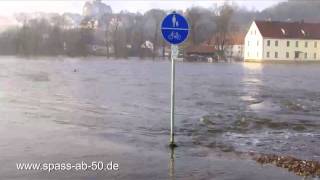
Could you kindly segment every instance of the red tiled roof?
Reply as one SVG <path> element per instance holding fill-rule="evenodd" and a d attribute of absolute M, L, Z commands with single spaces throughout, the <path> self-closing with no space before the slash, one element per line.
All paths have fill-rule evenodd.
<path fill-rule="evenodd" d="M 244 34 L 242 33 L 231 33 L 229 40 L 227 42 L 228 45 L 240 45 L 244 44 Z"/>
<path fill-rule="evenodd" d="M 244 37 L 245 37 L 244 33 L 240 32 L 230 32 L 227 37 L 225 41 L 225 45 L 242 45 L 244 42 Z M 214 46 L 215 46 L 216 39 L 220 37 L 218 35 L 214 35 L 214 36 L 207 40 L 202 43 L 201 45 Z"/>
<path fill-rule="evenodd" d="M 320 39 L 320 23 L 315 23 L 295 22 L 289 22 L 269 21 L 255 21 L 256 24 L 263 37 L 277 38 L 281 39 Z"/>

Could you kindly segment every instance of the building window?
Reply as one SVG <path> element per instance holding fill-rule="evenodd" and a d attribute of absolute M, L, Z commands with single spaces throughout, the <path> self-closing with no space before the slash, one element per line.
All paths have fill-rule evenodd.
<path fill-rule="evenodd" d="M 248 58 L 250 55 L 250 53 L 248 51 L 247 54 Z"/>
<path fill-rule="evenodd" d="M 257 39 L 257 46 L 259 46 L 259 41 Z"/>
<path fill-rule="evenodd" d="M 314 48 L 317 48 L 317 42 L 315 40 L 314 44 Z"/>
<path fill-rule="evenodd" d="M 267 46 L 270 46 L 270 40 L 267 41 Z"/>
<path fill-rule="evenodd" d="M 278 46 L 278 41 L 275 41 L 275 46 Z"/>
<path fill-rule="evenodd" d="M 287 41 L 287 47 L 291 46 L 290 45 L 290 41 Z"/>
<path fill-rule="evenodd" d="M 307 49 L 308 45 L 308 42 L 305 42 L 305 46 Z"/>
<path fill-rule="evenodd" d="M 256 29 L 254 32 L 255 36 L 256 34 Z"/>
<path fill-rule="evenodd" d="M 278 58 L 278 52 L 275 52 L 275 58 Z"/>
<path fill-rule="evenodd" d="M 317 54 L 315 52 L 314 54 L 314 59 L 318 58 L 317 57 Z"/>
<path fill-rule="evenodd" d="M 250 41 L 248 41 L 248 46 L 250 46 Z"/>
<path fill-rule="evenodd" d="M 270 52 L 266 52 L 268 53 L 266 55 L 268 59 L 270 56 Z"/>
<path fill-rule="evenodd" d="M 299 41 L 296 41 L 296 47 L 299 47 Z"/>
<path fill-rule="evenodd" d="M 286 58 L 289 58 L 289 52 L 286 52 Z"/>
<path fill-rule="evenodd" d="M 304 53 L 304 58 L 307 59 L 307 53 Z"/>

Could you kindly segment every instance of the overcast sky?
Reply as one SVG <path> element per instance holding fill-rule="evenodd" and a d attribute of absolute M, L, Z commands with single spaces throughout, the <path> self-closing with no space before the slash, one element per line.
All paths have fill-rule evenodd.
<path fill-rule="evenodd" d="M 30 1 L 26 0 L 0 0 L 0 6 L 1 8 L 0 15 L 10 16 L 11 15 L 18 12 L 54 12 L 61 13 L 65 12 L 82 13 L 82 7 L 86 0 L 58 0 L 54 1 L 44 0 L 34 0 Z M 156 0 L 141 0 L 137 1 L 133 0 L 104 0 L 103 2 L 111 6 L 114 12 L 118 12 L 122 10 L 126 10 L 132 12 L 144 12 L 148 10 L 153 8 L 168 9 L 182 9 L 184 10 L 189 7 L 194 6 L 211 7 L 215 3 L 223 3 L 223 0 Z M 266 8 L 276 4 L 284 0 L 235 0 L 234 2 L 240 6 L 246 7 L 247 9 L 251 9 L 262 10 Z"/>

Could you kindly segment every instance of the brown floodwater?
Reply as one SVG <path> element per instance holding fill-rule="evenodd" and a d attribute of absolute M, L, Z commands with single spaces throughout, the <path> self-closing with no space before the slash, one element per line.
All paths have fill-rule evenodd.
<path fill-rule="evenodd" d="M 320 160 L 320 64 L 257 64 L 229 63 L 208 64 L 204 63 L 176 63 L 176 138 L 178 146 L 173 153 L 168 147 L 170 118 L 170 62 L 132 59 L 122 60 L 106 60 L 102 58 L 48 58 L 26 59 L 11 57 L 0 57 L 0 179 L 38 180 L 47 179 L 215 179 L 223 180 L 240 179 L 246 180 L 301 179 L 303 178 L 271 165 L 262 166 L 244 155 L 250 152 L 293 156 L 298 158 L 310 160 Z M 66 172 L 20 171 L 16 170 L 16 162 L 75 162 L 112 161 L 119 163 L 120 170 L 111 172 L 75 171 Z"/>

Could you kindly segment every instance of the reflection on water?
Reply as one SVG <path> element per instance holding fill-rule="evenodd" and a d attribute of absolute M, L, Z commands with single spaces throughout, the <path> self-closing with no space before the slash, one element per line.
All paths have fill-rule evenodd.
<path fill-rule="evenodd" d="M 175 148 L 170 148 L 170 156 L 169 171 L 169 176 L 171 180 L 175 180 L 176 179 L 175 176 L 175 157 L 174 152 Z"/>
<path fill-rule="evenodd" d="M 170 61 L 108 60 L 91 58 L 85 59 L 43 60 L 27 60 L 2 57 L 0 63 L 0 162 L 7 165 L 0 169 L 0 174 L 8 179 L 22 179 L 27 174 L 32 174 L 33 179 L 47 179 L 37 173 L 17 172 L 10 166 L 17 161 L 45 161 L 112 160 L 120 163 L 121 173 L 115 175 L 120 179 L 208 179 L 217 177 L 217 179 L 301 179 L 269 167 L 261 167 L 250 161 L 243 160 L 235 155 L 239 152 L 253 152 L 288 154 L 307 159 L 319 159 L 320 97 L 319 71 L 317 65 L 288 65 L 232 64 L 178 63 L 176 74 L 176 137 L 179 148 L 171 152 L 166 148 L 169 133 L 170 95 Z M 58 174 L 63 179 L 99 179 L 114 178 L 114 175 L 90 173 L 82 176 L 76 173 Z"/>
<path fill-rule="evenodd" d="M 251 70 L 260 71 L 261 71 L 264 65 L 265 64 L 259 63 L 255 63 L 246 62 L 242 63 L 242 64 L 245 69 Z"/>
<path fill-rule="evenodd" d="M 262 66 L 264 65 L 257 63 L 243 63 L 244 70 L 243 75 L 241 81 L 241 83 L 243 95 L 240 96 L 241 100 L 250 104 L 259 104 L 263 102 L 262 98 L 259 98 L 260 93 L 261 94 L 260 90 L 263 85 L 264 85 L 262 79 L 261 72 L 262 74 Z"/>

